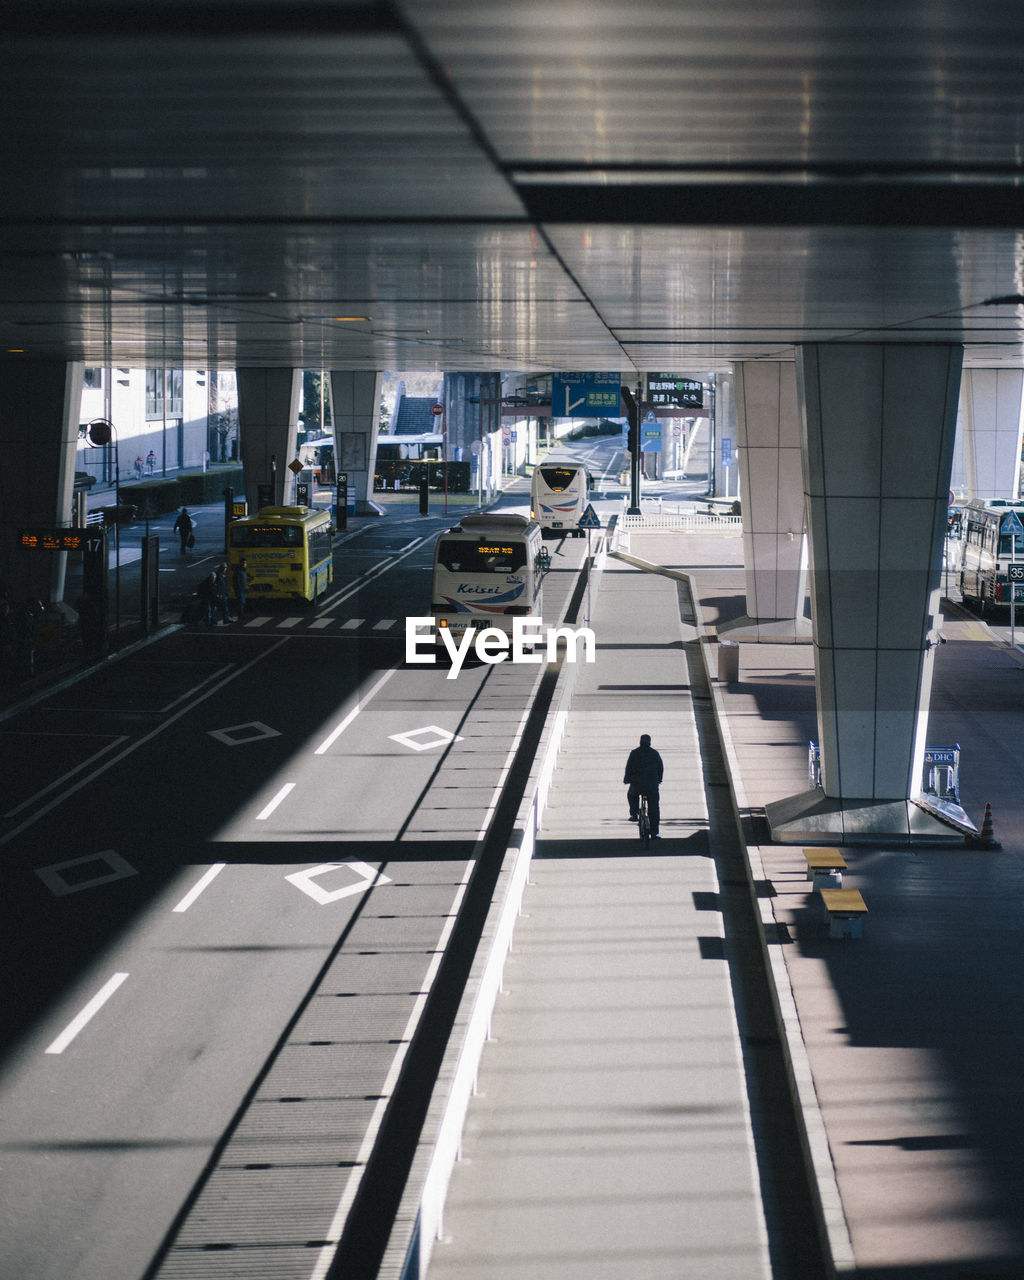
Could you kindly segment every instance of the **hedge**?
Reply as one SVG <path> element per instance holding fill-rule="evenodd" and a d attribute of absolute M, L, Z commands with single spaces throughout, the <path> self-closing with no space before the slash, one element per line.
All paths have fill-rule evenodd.
<path fill-rule="evenodd" d="M 141 516 L 153 516 L 176 510 L 182 506 L 199 506 L 222 501 L 225 488 L 231 487 L 239 496 L 244 489 L 243 470 L 240 465 L 212 466 L 205 471 L 186 471 L 171 477 L 154 478 L 120 487 L 121 503 L 135 506 Z"/>

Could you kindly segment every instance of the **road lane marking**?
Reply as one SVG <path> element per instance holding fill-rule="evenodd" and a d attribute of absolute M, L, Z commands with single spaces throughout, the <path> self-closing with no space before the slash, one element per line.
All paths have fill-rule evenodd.
<path fill-rule="evenodd" d="M 392 628 L 397 620 L 395 619 L 383 619 L 374 624 L 373 630 L 383 630 Z"/>
<path fill-rule="evenodd" d="M 333 625 L 334 620 L 329 618 L 319 618 L 310 623 L 310 629 L 312 630 L 321 629 Z"/>
<path fill-rule="evenodd" d="M 189 908 L 226 865 L 223 861 L 211 865 L 194 887 L 190 890 L 172 910 L 176 913 L 183 913 Z"/>
<path fill-rule="evenodd" d="M 0 837 L 0 846 L 7 844 L 42 818 L 113 766 L 169 728 L 175 722 L 237 678 L 270 656 L 279 648 L 288 643 L 288 637 L 283 637 L 267 647 L 265 651 L 227 675 L 223 681 L 209 689 L 141 737 L 130 743 L 114 757 L 72 785 L 34 813 L 22 823 Z"/>
<path fill-rule="evenodd" d="M 45 1054 L 61 1055 L 67 1047 L 84 1028 L 129 976 L 127 972 L 120 972 L 114 974 L 99 992 L 95 995 L 57 1038 L 46 1049 Z"/>
<path fill-rule="evenodd" d="M 272 799 L 256 817 L 257 821 L 265 820 L 270 817 L 275 810 L 294 788 L 296 783 L 285 783 Z"/>
<path fill-rule="evenodd" d="M 374 568 L 362 575 L 337 597 L 324 606 L 321 612 L 326 613 L 332 612 L 352 596 L 378 577 L 397 565 L 399 561 L 413 554 L 413 552 L 436 535 L 427 534 L 411 542 L 408 548 L 391 555 Z"/>
<path fill-rule="evenodd" d="M 101 756 L 130 739 L 128 735 L 120 735 L 89 757 L 30 797 L 21 804 L 3 815 L 7 818 L 13 818 L 26 809 L 35 806 L 41 797 L 61 786 L 71 777 L 82 769 L 86 768 Z"/>
<path fill-rule="evenodd" d="M 365 696 L 358 699 L 354 707 L 319 746 L 315 750 L 314 755 L 324 755 L 358 715 L 373 698 L 380 689 L 395 673 L 399 669 L 393 667 L 384 673 Z"/>
<path fill-rule="evenodd" d="M 297 616 L 290 616 L 279 621 L 278 626 L 281 629 L 286 629 L 295 628 L 302 619 Z"/>
<path fill-rule="evenodd" d="M 303 871 L 286 875 L 285 879 L 310 897 L 320 905 L 329 905 L 346 897 L 354 896 L 370 888 L 391 882 L 390 878 L 379 869 L 360 861 L 324 863 Z M 350 869 L 360 878 L 356 881 L 332 891 L 315 882 L 320 877 L 343 868 Z"/>
<path fill-rule="evenodd" d="M 138 874 L 136 870 L 112 848 L 104 851 L 36 869 L 36 874 L 56 896 L 63 896 Z M 98 866 L 104 868 L 83 879 L 80 874 L 82 868 Z M 62 873 L 77 869 L 69 878 Z"/>
<path fill-rule="evenodd" d="M 362 625 L 365 620 L 361 618 L 351 618 L 342 623 L 342 629 L 354 629 Z"/>

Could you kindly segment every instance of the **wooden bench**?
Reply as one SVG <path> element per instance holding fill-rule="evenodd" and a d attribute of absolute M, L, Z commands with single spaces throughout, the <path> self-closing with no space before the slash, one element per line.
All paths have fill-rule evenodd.
<path fill-rule="evenodd" d="M 826 918 L 830 927 L 830 938 L 860 938 L 862 934 L 862 924 L 868 910 L 859 889 L 831 889 L 825 888 L 820 891 Z"/>
<path fill-rule="evenodd" d="M 813 881 L 813 887 L 815 891 L 827 888 L 834 888 L 838 889 L 842 887 L 842 874 L 848 867 L 840 850 L 835 848 L 804 848 L 803 852 L 807 865 L 807 879 Z"/>

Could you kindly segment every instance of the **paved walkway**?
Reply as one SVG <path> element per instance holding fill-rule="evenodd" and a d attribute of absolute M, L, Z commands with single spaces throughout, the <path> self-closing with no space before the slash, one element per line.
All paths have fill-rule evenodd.
<path fill-rule="evenodd" d="M 445 1224 L 447 1239 L 434 1251 L 429 1280 L 736 1277 L 768 1275 L 736 1039 L 722 974 L 699 958 L 718 916 L 695 909 L 715 888 L 712 864 L 700 855 L 705 812 L 680 640 L 684 638 L 670 580 L 610 562 L 594 612 L 600 658 L 581 680 L 512 955 L 465 1135 L 464 1160 L 454 1171 Z M 791 941 L 781 949 L 842 1204 L 836 1243 L 842 1274 L 873 1280 L 970 1280 L 1024 1276 L 1024 1111 L 1018 1100 L 1024 1048 L 1024 793 L 1019 742 L 1024 673 L 1018 656 L 951 608 L 943 625 L 948 641 L 937 653 L 928 743 L 962 746 L 961 802 L 978 827 L 989 801 L 1002 850 L 846 848 L 847 886 L 861 888 L 870 909 L 862 941 L 829 940 L 798 849 L 760 844 L 747 852 L 773 888 L 770 910 Z M 807 787 L 807 739 L 817 737 L 812 655 L 808 646 L 744 646 L 738 683 L 723 686 L 733 777 L 746 812 Z M 632 551 L 647 560 L 695 573 L 706 626 L 744 612 L 740 539 L 634 533 Z M 632 853 L 620 779 L 623 754 L 643 730 L 666 755 L 664 841 L 655 859 Z"/>
<path fill-rule="evenodd" d="M 736 1280 L 770 1276 L 739 1042 L 715 901 L 718 885 L 708 849 L 704 786 L 683 643 L 695 632 L 680 621 L 675 581 L 611 559 L 596 599 L 592 624 L 599 639 L 597 662 L 581 671 L 512 955 L 481 1068 L 481 1095 L 471 1108 L 446 1210 L 446 1242 L 435 1247 L 430 1280 L 624 1280 L 678 1280 L 685 1275 Z M 662 835 L 654 857 L 640 854 L 622 783 L 625 756 L 646 731 L 665 760 Z"/>

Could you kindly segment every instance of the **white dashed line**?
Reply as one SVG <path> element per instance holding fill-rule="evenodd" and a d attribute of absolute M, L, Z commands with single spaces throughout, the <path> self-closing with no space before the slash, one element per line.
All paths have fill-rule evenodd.
<path fill-rule="evenodd" d="M 58 1037 L 45 1050 L 45 1054 L 60 1055 L 129 976 L 127 972 L 116 973 L 105 985 L 87 1004 Z"/>
<path fill-rule="evenodd" d="M 270 817 L 274 811 L 286 797 L 295 786 L 295 783 L 286 783 L 265 807 L 256 817 L 257 821 L 265 820 Z"/>
<path fill-rule="evenodd" d="M 222 862 L 213 864 L 189 892 L 172 910 L 176 913 L 183 913 L 189 908 L 205 889 L 227 864 Z"/>

